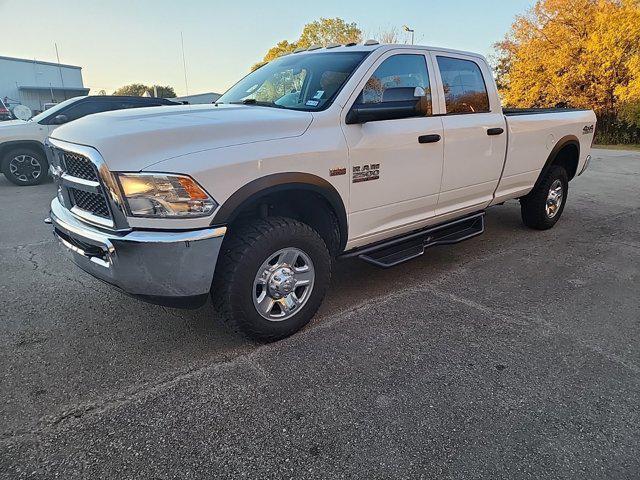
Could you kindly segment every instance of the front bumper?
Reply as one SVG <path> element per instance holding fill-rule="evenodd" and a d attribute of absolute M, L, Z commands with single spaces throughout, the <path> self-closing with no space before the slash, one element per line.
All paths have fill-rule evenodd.
<path fill-rule="evenodd" d="M 54 227 L 54 234 L 70 254 L 72 259 L 79 267 L 93 276 L 119 288 L 125 292 L 149 302 L 173 307 L 196 308 L 205 302 L 210 289 L 217 260 L 226 229 L 222 227 L 185 231 L 146 231 L 106 232 L 81 222 L 59 203 L 58 198 L 51 202 L 51 221 Z"/>

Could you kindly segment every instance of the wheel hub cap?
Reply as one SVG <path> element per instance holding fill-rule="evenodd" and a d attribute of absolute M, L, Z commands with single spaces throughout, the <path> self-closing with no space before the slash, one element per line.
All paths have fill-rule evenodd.
<path fill-rule="evenodd" d="M 552 184 L 549 191 L 545 208 L 547 216 L 550 218 L 554 218 L 557 214 L 562 204 L 563 198 L 563 188 L 561 180 L 555 180 Z"/>
<path fill-rule="evenodd" d="M 34 157 L 27 155 L 19 155 L 10 160 L 9 169 L 12 174 L 22 182 L 26 182 L 37 179 L 41 174 L 41 165 Z"/>
<path fill-rule="evenodd" d="M 274 253 L 260 266 L 254 280 L 253 302 L 256 309 L 261 316 L 270 321 L 280 321 L 288 319 L 297 313 L 307 302 L 313 289 L 315 278 L 315 272 L 313 263 L 308 255 L 300 249 L 289 247 Z"/>
<path fill-rule="evenodd" d="M 267 284 L 269 293 L 274 298 L 280 298 L 290 294 L 293 290 L 296 284 L 295 273 L 291 268 L 285 266 L 276 269 L 269 277 Z"/>

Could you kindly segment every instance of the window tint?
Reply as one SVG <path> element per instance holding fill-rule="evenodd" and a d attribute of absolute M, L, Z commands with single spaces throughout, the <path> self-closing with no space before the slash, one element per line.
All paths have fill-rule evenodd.
<path fill-rule="evenodd" d="M 432 101 L 430 85 L 425 56 L 404 54 L 390 57 L 381 64 L 367 82 L 356 103 L 365 107 L 369 105 L 378 105 L 393 102 L 416 102 L 416 116 L 432 115 Z"/>
<path fill-rule="evenodd" d="M 447 113 L 471 113 L 486 112 L 490 111 L 488 94 L 480 68 L 475 62 L 467 60 L 438 56 L 437 60 L 443 82 L 446 104 L 446 109 Z"/>
<path fill-rule="evenodd" d="M 66 115 L 69 122 L 91 114 L 108 111 L 114 109 L 114 105 L 112 102 L 96 101 L 85 101 L 71 107 L 67 110 L 58 113 Z"/>

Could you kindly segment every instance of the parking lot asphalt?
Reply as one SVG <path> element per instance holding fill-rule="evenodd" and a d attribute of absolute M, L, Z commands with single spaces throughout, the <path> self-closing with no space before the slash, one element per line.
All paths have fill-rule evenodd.
<path fill-rule="evenodd" d="M 141 303 L 89 277 L 72 266 L 42 221 L 55 190 L 52 184 L 19 189 L 0 176 L 0 478 L 525 478 L 628 479 L 640 477 L 640 153 L 595 150 L 591 169 L 571 183 L 568 203 L 560 222 L 549 232 L 530 231 L 522 225 L 517 201 L 488 210 L 486 234 L 459 245 L 431 249 L 421 258 L 390 270 L 379 270 L 355 260 L 336 264 L 331 288 L 321 312 L 303 332 L 270 346 L 251 343 L 214 317 L 210 304 L 196 311 L 174 310 Z"/>

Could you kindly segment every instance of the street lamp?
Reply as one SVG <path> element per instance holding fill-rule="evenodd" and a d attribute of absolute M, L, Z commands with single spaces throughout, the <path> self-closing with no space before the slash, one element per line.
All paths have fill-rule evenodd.
<path fill-rule="evenodd" d="M 410 33 L 411 33 L 411 43 L 413 46 L 414 42 L 414 34 L 415 30 L 410 28 L 406 25 L 404 25 L 403 28 L 404 31 Z"/>

